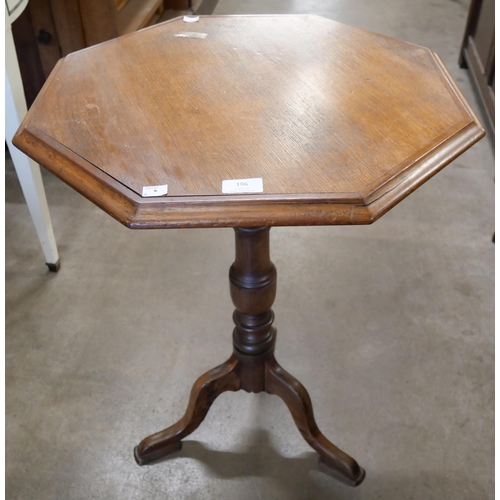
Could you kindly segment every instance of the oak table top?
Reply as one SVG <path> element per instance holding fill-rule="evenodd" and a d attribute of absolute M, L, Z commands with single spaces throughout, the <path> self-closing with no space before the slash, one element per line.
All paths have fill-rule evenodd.
<path fill-rule="evenodd" d="M 331 224 L 366 224 L 374 221 L 483 136 L 483 129 L 437 55 L 427 49 L 315 16 L 201 16 L 197 22 L 187 22 L 180 18 L 66 56 L 57 65 L 23 123 L 14 144 L 111 215 L 131 228 L 174 227 L 256 226 Z M 222 194 L 223 180 L 262 179 L 262 193 Z M 142 197 L 144 186 L 169 186 L 166 196 Z"/>

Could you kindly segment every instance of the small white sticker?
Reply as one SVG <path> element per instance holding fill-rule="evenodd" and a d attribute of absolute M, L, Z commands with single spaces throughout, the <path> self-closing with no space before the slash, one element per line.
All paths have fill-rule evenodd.
<path fill-rule="evenodd" d="M 203 39 L 207 37 L 207 33 L 195 32 L 180 32 L 176 34 L 173 35 L 176 37 L 196 38 Z"/>
<path fill-rule="evenodd" d="M 199 16 L 184 16 L 183 19 L 184 22 L 188 22 L 191 23 L 199 21 Z"/>
<path fill-rule="evenodd" d="M 142 197 L 153 197 L 166 195 L 168 191 L 168 185 L 161 185 L 157 186 L 144 186 L 142 190 Z"/>
<path fill-rule="evenodd" d="M 263 182 L 262 178 L 253 178 L 249 179 L 222 180 L 222 193 L 226 194 L 243 193 L 259 193 L 263 192 Z"/>

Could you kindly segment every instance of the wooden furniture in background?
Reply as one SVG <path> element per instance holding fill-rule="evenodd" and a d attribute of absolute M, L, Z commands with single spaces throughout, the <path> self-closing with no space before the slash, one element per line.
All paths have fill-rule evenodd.
<path fill-rule="evenodd" d="M 117 11 L 119 12 L 127 2 L 129 0 L 114 0 L 116 8 Z"/>
<path fill-rule="evenodd" d="M 459 63 L 462 68 L 468 68 L 472 76 L 477 91 L 481 98 L 490 125 L 493 132 L 495 127 L 495 0 L 472 0 L 460 55 Z"/>
<path fill-rule="evenodd" d="M 27 102 L 30 106 L 59 59 L 75 51 L 133 32 L 161 21 L 166 9 L 179 10 L 179 14 L 171 10 L 168 17 L 179 15 L 185 10 L 191 9 L 192 13 L 210 14 L 217 4 L 217 0 L 198 0 L 194 2 L 184 0 L 30 0 L 28 7 L 13 26 L 13 31 L 18 57 L 21 63 L 21 70 Z"/>
<path fill-rule="evenodd" d="M 377 219 L 485 135 L 483 129 L 438 57 L 427 49 L 313 16 L 208 16 L 190 24 L 177 19 L 69 56 L 60 62 L 20 128 L 15 144 L 124 225 L 132 228 L 235 227 L 236 258 L 229 275 L 234 312 L 233 354 L 228 361 L 200 377 L 193 387 L 187 411 L 178 423 L 143 440 L 134 451 L 138 464 L 146 464 L 181 448 L 181 440 L 199 426 L 214 399 L 222 392 L 241 389 L 251 392 L 265 391 L 280 396 L 288 406 L 303 437 L 318 452 L 323 468 L 353 487 L 363 480 L 364 472 L 355 461 L 327 440 L 315 424 L 310 398 L 302 385 L 276 363 L 274 353 L 276 334 L 271 307 L 276 293 L 276 270 L 269 257 L 269 227 L 282 225 L 369 224 Z M 223 180 L 262 178 L 263 192 L 222 194 Z M 168 185 L 168 195 L 145 197 L 143 187 Z"/>

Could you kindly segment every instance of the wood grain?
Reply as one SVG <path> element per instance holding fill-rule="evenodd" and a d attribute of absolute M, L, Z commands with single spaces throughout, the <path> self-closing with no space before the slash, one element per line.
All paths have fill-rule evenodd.
<path fill-rule="evenodd" d="M 49 0 L 55 25 L 57 32 L 57 36 L 62 55 L 64 56 L 78 50 L 83 49 L 86 45 L 80 13 L 80 8 L 78 0 Z"/>
<path fill-rule="evenodd" d="M 182 448 L 182 439 L 197 429 L 206 416 L 215 399 L 224 392 L 243 390 L 254 393 L 265 392 L 278 396 L 285 402 L 301 434 L 311 447 L 318 453 L 322 470 L 351 486 L 357 486 L 364 480 L 365 472 L 355 460 L 330 442 L 320 431 L 315 421 L 311 399 L 303 385 L 279 365 L 274 356 L 276 331 L 273 325 L 274 316 L 272 308 L 276 293 L 276 270 L 270 258 L 268 227 L 254 228 L 235 228 L 235 260 L 229 272 L 231 297 L 236 308 L 233 317 L 235 328 L 233 332 L 233 354 L 226 362 L 199 377 L 193 386 L 185 414 L 177 423 L 144 439 L 134 450 L 134 457 L 139 465 L 149 464 Z"/>
<path fill-rule="evenodd" d="M 129 0 L 122 10 L 118 13 L 117 22 L 118 33 L 121 35 L 132 33 L 149 25 L 151 20 L 159 8 L 160 8 L 164 0 Z"/>
<path fill-rule="evenodd" d="M 129 0 L 114 0 L 114 3 L 116 7 L 116 10 L 119 12 L 127 2 Z"/>
<path fill-rule="evenodd" d="M 42 29 L 50 35 L 50 40 L 44 43 L 38 42 L 38 48 L 45 78 L 49 76 L 62 54 L 58 43 L 58 39 L 51 8 L 49 3 L 44 0 L 30 0 L 28 6 L 31 15 L 35 37 L 38 37 Z"/>
<path fill-rule="evenodd" d="M 14 38 L 18 63 L 23 83 L 24 92 L 28 108 L 31 107 L 44 83 L 44 78 L 42 64 L 38 47 L 38 43 L 34 34 L 34 28 L 29 3 L 27 7 L 12 24 L 12 33 Z"/>
<path fill-rule="evenodd" d="M 79 0 L 80 12 L 86 45 L 88 47 L 113 39 L 119 35 L 117 23 L 117 18 L 119 14 L 113 0 Z"/>
<path fill-rule="evenodd" d="M 128 227 L 139 228 L 329 224 L 367 224 L 375 220 L 482 137 L 484 131 L 437 56 L 426 49 L 314 16 L 209 16 L 189 25 L 179 18 L 66 57 L 28 115 L 14 143 Z M 221 195 L 221 180 L 263 177 L 264 193 L 256 195 Z M 169 184 L 168 197 L 141 198 L 142 186 Z M 111 206 L 95 183 L 89 188 L 86 182 L 98 172 L 103 191 L 113 187 L 120 202 Z M 185 31 L 207 33 L 205 39 L 174 36 Z M 65 164 L 64 171 L 54 171 L 56 157 Z M 125 213 L 123 205 L 134 207 Z"/>

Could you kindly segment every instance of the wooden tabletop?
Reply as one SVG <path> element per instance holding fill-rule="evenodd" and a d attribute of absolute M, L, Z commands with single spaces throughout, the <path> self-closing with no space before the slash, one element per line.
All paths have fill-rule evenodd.
<path fill-rule="evenodd" d="M 133 228 L 355 224 L 371 223 L 485 135 L 483 129 L 437 55 L 427 49 L 314 16 L 202 16 L 194 23 L 179 18 L 66 56 L 57 65 L 17 133 L 15 145 L 125 225 Z M 223 180 L 262 179 L 262 193 L 222 193 Z M 145 197 L 144 187 L 168 185 L 168 193 L 162 196 Z"/>

